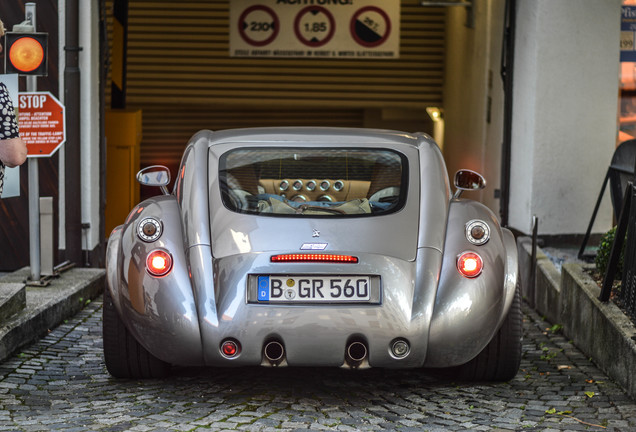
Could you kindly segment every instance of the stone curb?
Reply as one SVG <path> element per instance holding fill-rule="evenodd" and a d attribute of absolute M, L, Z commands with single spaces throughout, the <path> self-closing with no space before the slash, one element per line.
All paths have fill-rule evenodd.
<path fill-rule="evenodd" d="M 26 307 L 17 313 L 0 321 L 0 363 L 23 347 L 36 340 L 61 323 L 81 310 L 90 300 L 98 296 L 103 290 L 105 282 L 105 269 L 73 268 L 52 279 L 48 287 L 26 287 Z M 7 284 L 23 284 L 30 273 L 27 267 L 0 278 L 0 283 Z"/>
<path fill-rule="evenodd" d="M 4 321 L 7 318 L 22 310 L 26 305 L 26 291 L 23 283 L 14 283 L 0 282 L 0 323 Z"/>
<path fill-rule="evenodd" d="M 537 270 L 535 287 L 528 287 L 530 268 L 520 268 L 522 288 L 522 295 L 533 295 L 532 301 L 538 313 L 544 315 L 549 322 L 562 325 L 564 334 L 601 369 L 621 386 L 632 398 L 636 399 L 636 343 L 636 328 L 629 318 L 612 302 L 604 303 L 598 300 L 600 288 L 578 263 L 564 263 L 561 274 L 543 253 L 537 253 Z M 531 253 L 531 241 L 527 238 L 519 238 L 518 245 L 520 263 L 529 264 Z"/>

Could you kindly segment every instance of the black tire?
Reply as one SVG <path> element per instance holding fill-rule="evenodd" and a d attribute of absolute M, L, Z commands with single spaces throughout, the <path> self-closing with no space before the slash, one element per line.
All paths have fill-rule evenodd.
<path fill-rule="evenodd" d="M 519 369 L 521 360 L 522 332 L 522 323 L 521 300 L 518 286 L 510 309 L 501 327 L 487 346 L 473 359 L 455 370 L 459 379 L 469 381 L 507 381 L 515 377 Z"/>
<path fill-rule="evenodd" d="M 133 337 L 125 326 L 118 313 L 113 302 L 108 288 L 105 288 L 103 298 L 103 346 L 105 362 L 108 372 L 113 376 L 119 378 L 161 378 L 167 376 L 170 370 L 170 365 L 152 355 Z"/>

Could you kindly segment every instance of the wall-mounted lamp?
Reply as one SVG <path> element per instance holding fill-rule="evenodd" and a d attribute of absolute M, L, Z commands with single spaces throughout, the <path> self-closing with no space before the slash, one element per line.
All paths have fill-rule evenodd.
<path fill-rule="evenodd" d="M 433 122 L 437 122 L 442 121 L 442 111 L 440 108 L 436 107 L 428 107 L 427 106 L 426 111 L 430 118 Z"/>
<path fill-rule="evenodd" d="M 433 123 L 433 138 L 437 143 L 441 149 L 443 149 L 444 141 L 444 125 L 443 110 L 437 107 L 427 107 L 426 111 L 430 118 Z"/>

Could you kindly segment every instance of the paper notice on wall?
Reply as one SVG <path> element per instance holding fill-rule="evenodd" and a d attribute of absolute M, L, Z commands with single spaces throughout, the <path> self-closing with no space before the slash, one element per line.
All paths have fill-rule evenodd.
<path fill-rule="evenodd" d="M 18 196 L 20 195 L 20 166 L 12 168 L 5 167 L 5 172 L 3 189 L 2 194 L 0 198 L 6 198 Z"/>
<path fill-rule="evenodd" d="M 620 53 L 620 62 L 636 62 L 636 6 L 622 6 L 621 13 Z"/>
<path fill-rule="evenodd" d="M 339 59 L 399 59 L 400 35 L 400 0 L 233 0 L 230 4 L 230 57 L 265 57 Z"/>

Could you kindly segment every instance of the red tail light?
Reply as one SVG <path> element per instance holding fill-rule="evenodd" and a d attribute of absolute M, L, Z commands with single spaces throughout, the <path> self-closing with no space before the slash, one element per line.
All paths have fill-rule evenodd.
<path fill-rule="evenodd" d="M 323 254 L 281 254 L 271 256 L 271 262 L 326 262 L 349 263 L 358 263 L 358 258 L 354 256 L 345 255 Z"/>
<path fill-rule="evenodd" d="M 148 256 L 146 262 L 146 267 L 148 272 L 152 275 L 158 277 L 163 276 L 170 272 L 172 265 L 172 260 L 171 256 L 168 252 L 161 250 L 153 250 Z"/>
<path fill-rule="evenodd" d="M 232 339 L 228 339 L 223 341 L 221 345 L 221 352 L 224 357 L 231 358 L 237 356 L 240 352 L 240 347 L 239 343 Z"/>
<path fill-rule="evenodd" d="M 483 262 L 480 256 L 473 252 L 463 252 L 458 258 L 457 263 L 457 267 L 459 271 L 464 277 L 471 278 L 477 277 L 482 272 L 483 266 Z"/>

